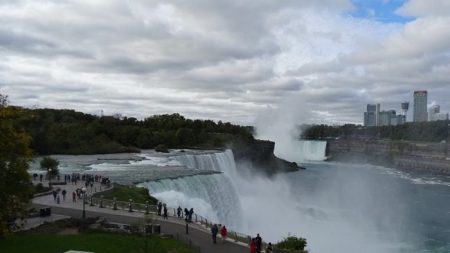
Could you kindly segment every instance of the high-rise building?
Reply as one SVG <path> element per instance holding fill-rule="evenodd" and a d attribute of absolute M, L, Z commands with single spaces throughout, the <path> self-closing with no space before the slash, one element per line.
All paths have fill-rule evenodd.
<path fill-rule="evenodd" d="M 394 110 L 390 110 L 386 111 L 381 111 L 379 114 L 379 124 L 380 126 L 384 126 L 397 125 L 397 118 L 396 111 Z"/>
<path fill-rule="evenodd" d="M 428 120 L 427 103 L 427 91 L 425 90 L 420 90 L 418 91 L 414 91 L 414 108 L 413 121 L 416 122 L 421 122 L 426 121 Z"/>
<path fill-rule="evenodd" d="M 438 105 L 433 105 L 429 110 L 428 117 L 429 115 L 429 121 L 446 120 L 448 120 L 448 114 L 442 113 L 440 113 L 440 106 Z"/>
<path fill-rule="evenodd" d="M 376 104 L 376 114 L 375 112 L 376 118 L 376 126 L 379 126 L 380 124 L 380 104 Z"/>
<path fill-rule="evenodd" d="M 364 112 L 364 126 L 376 126 L 376 105 L 372 104 L 367 104 L 367 110 L 368 111 Z"/>
<path fill-rule="evenodd" d="M 407 122 L 406 121 L 406 118 L 407 112 L 409 108 L 409 102 L 402 102 L 401 104 L 401 108 L 403 112 L 403 114 L 404 118 L 403 116 L 404 121 L 403 123 Z"/>

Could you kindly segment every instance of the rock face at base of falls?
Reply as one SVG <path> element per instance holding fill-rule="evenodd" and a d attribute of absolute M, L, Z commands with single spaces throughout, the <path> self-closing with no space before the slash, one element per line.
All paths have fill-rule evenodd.
<path fill-rule="evenodd" d="M 279 172 L 285 172 L 296 171 L 300 169 L 304 169 L 303 167 L 299 166 L 294 162 L 289 162 L 285 160 L 279 158 L 274 155 L 275 142 L 264 140 L 255 140 L 249 143 L 233 143 L 231 147 L 238 167 L 250 167 L 251 169 L 260 170 L 270 175 Z"/>

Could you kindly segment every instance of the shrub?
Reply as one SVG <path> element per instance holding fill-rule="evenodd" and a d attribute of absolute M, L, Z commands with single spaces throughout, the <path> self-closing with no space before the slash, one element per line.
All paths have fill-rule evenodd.
<path fill-rule="evenodd" d="M 278 249 L 289 250 L 293 250 L 303 252 L 307 244 L 307 242 L 305 238 L 298 237 L 292 236 L 288 236 L 288 237 L 281 241 L 277 243 L 275 247 Z"/>

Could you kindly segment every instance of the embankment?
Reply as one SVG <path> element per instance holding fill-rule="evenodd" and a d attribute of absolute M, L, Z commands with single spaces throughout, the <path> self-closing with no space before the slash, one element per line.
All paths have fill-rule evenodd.
<path fill-rule="evenodd" d="M 337 140 L 328 140 L 327 145 L 326 154 L 329 160 L 336 161 L 359 162 L 365 162 L 378 165 L 393 167 L 401 170 L 422 172 L 445 175 L 450 175 L 450 145 L 446 143 L 421 143 L 405 141 L 375 140 L 368 140 L 341 139 Z"/>

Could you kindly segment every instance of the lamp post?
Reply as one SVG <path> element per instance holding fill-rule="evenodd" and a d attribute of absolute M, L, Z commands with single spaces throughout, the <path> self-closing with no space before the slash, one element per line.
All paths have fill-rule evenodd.
<path fill-rule="evenodd" d="M 48 170 L 49 182 L 49 186 L 51 189 L 51 183 L 52 173 L 51 175 L 52 170 L 50 167 Z"/>
<path fill-rule="evenodd" d="M 83 206 L 82 217 L 83 221 L 85 220 L 86 216 L 85 208 L 86 198 L 86 187 L 84 187 L 80 190 L 82 190 L 83 196 Z"/>

